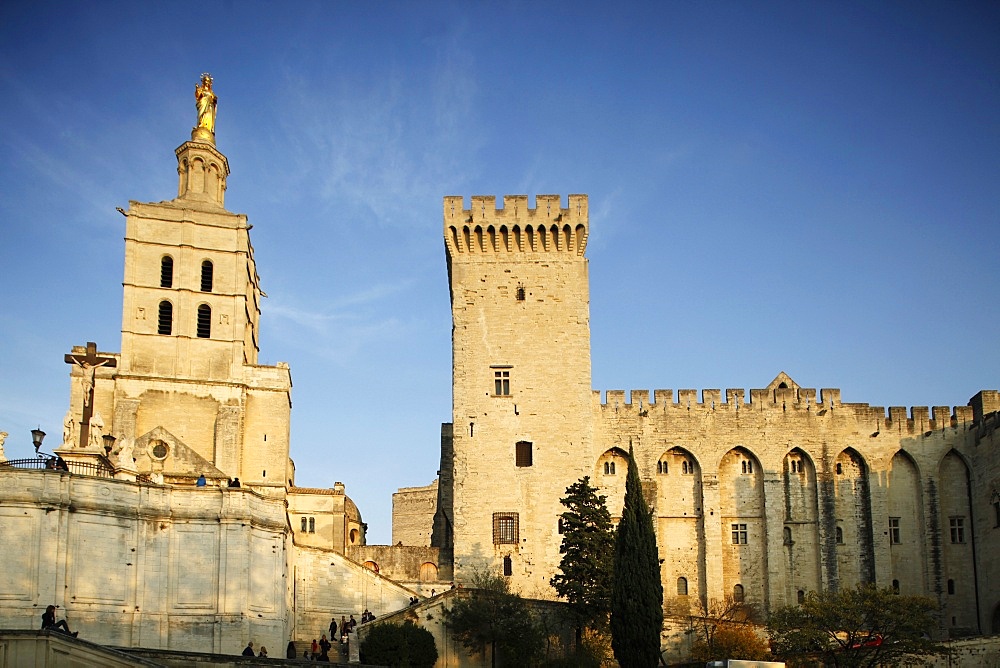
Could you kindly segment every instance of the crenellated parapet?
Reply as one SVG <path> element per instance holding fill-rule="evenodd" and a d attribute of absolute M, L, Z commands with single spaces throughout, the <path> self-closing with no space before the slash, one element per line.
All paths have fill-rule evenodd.
<path fill-rule="evenodd" d="M 829 412 L 853 414 L 859 422 L 872 425 L 876 430 L 892 430 L 910 433 L 921 433 L 973 424 L 982 420 L 976 416 L 976 406 L 940 406 L 890 407 L 872 406 L 866 403 L 845 403 L 841 401 L 841 390 L 837 388 L 804 388 L 794 387 L 750 389 L 748 402 L 745 390 L 740 388 L 726 389 L 724 394 L 720 389 L 680 389 L 676 391 L 668 389 L 657 389 L 652 392 L 652 399 L 648 390 L 606 390 L 602 401 L 600 390 L 594 390 L 594 401 L 604 416 L 616 415 L 620 417 L 656 417 L 658 413 L 673 411 L 697 412 L 701 414 L 750 412 L 764 414 L 790 414 L 825 416 Z"/>
<path fill-rule="evenodd" d="M 495 255 L 507 253 L 540 253 L 584 256 L 589 229 L 588 199 L 586 195 L 568 195 L 568 207 L 562 207 L 560 195 L 536 195 L 534 208 L 530 208 L 528 195 L 504 195 L 502 208 L 496 208 L 496 196 L 472 196 L 470 208 L 465 210 L 463 196 L 448 196 L 444 198 L 444 235 L 449 257 L 460 255 Z"/>

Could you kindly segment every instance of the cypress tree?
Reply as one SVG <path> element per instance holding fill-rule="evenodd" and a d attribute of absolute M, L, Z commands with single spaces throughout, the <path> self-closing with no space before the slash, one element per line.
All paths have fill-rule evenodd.
<path fill-rule="evenodd" d="M 579 622 L 606 630 L 609 616 L 613 571 L 614 537 L 610 514 L 606 506 L 606 496 L 597 494 L 597 489 L 591 486 L 589 477 L 585 476 L 566 489 L 566 496 L 560 502 L 568 509 L 560 515 L 562 535 L 560 573 L 551 578 L 550 583 L 560 596 L 566 599 Z"/>
<path fill-rule="evenodd" d="M 662 591 L 659 562 L 651 510 L 644 500 L 638 470 L 630 445 L 624 509 L 616 531 L 614 573 L 611 606 L 612 649 L 615 657 L 622 668 L 647 668 L 658 665 L 660 657 L 660 636 L 663 622 Z"/>

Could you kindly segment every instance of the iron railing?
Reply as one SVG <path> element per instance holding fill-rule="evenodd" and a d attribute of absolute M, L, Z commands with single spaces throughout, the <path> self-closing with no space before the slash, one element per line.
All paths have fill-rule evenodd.
<path fill-rule="evenodd" d="M 54 458 L 30 458 L 10 460 L 0 462 L 0 472 L 5 467 L 20 469 L 27 469 L 61 471 L 84 476 L 107 478 L 114 478 L 114 469 L 103 463 L 98 463 L 58 460 Z"/>

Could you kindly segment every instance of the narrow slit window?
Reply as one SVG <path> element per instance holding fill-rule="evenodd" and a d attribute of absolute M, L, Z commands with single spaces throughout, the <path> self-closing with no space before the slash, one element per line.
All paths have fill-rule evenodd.
<path fill-rule="evenodd" d="M 512 576 L 512 559 L 510 555 L 506 555 L 503 559 L 503 574 L 508 577 Z"/>
<path fill-rule="evenodd" d="M 308 530 L 307 518 L 302 516 L 301 521 L 301 531 L 303 532 L 307 532 Z"/>

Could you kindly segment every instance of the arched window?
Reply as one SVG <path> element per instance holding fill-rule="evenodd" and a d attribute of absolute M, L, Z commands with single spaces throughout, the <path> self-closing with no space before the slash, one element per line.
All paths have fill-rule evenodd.
<path fill-rule="evenodd" d="M 309 533 L 315 533 L 315 518 L 310 516 L 309 521 Z"/>
<path fill-rule="evenodd" d="M 838 475 L 842 475 L 843 471 L 842 464 L 838 462 L 836 465 L 836 472 Z"/>
<path fill-rule="evenodd" d="M 841 527 L 836 527 L 835 532 L 836 544 L 843 544 L 844 541 L 843 536 L 843 531 Z"/>
<path fill-rule="evenodd" d="M 373 561 L 369 560 L 364 562 L 364 567 L 369 570 L 375 573 L 379 573 L 379 567 L 377 563 Z"/>
<path fill-rule="evenodd" d="M 740 584 L 735 584 L 733 590 L 733 598 L 734 602 L 739 603 L 744 602 L 744 587 Z"/>
<path fill-rule="evenodd" d="M 211 307 L 206 304 L 198 305 L 197 316 L 197 338 L 211 338 Z"/>
<path fill-rule="evenodd" d="M 158 312 L 158 334 L 163 335 L 170 335 L 172 332 L 172 321 L 173 311 L 171 302 L 164 300 L 159 303 Z"/>
<path fill-rule="evenodd" d="M 657 473 L 665 476 L 668 472 L 668 462 L 664 460 L 660 460 L 657 464 Z"/>
<path fill-rule="evenodd" d="M 208 260 L 202 261 L 201 270 L 201 275 L 200 288 L 202 292 L 211 292 L 213 288 L 213 263 Z"/>
<path fill-rule="evenodd" d="M 173 270 L 173 257 L 166 255 L 161 258 L 161 266 L 160 287 L 165 288 L 172 288 Z"/>
<path fill-rule="evenodd" d="M 503 559 L 503 572 L 504 576 L 512 576 L 512 560 L 510 555 L 506 555 Z"/>
<path fill-rule="evenodd" d="M 679 577 L 677 580 L 677 596 L 688 596 L 688 583 L 686 577 Z"/>
<path fill-rule="evenodd" d="M 798 590 L 797 595 L 797 600 L 798 604 L 800 604 L 804 603 L 805 599 L 805 592 L 802 590 Z"/>
<path fill-rule="evenodd" d="M 690 467 L 688 462 L 685 459 L 682 463 L 682 474 L 687 474 L 692 473 L 691 467 Z"/>
<path fill-rule="evenodd" d="M 615 462 L 604 462 L 604 475 L 615 475 Z"/>
<path fill-rule="evenodd" d="M 302 516 L 301 521 L 301 531 L 303 532 L 307 532 L 307 518 Z"/>

